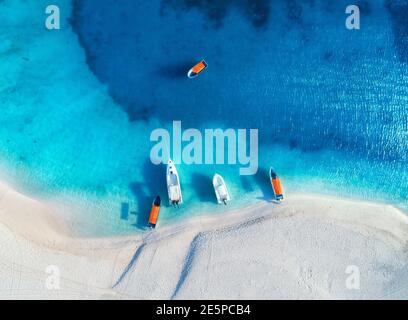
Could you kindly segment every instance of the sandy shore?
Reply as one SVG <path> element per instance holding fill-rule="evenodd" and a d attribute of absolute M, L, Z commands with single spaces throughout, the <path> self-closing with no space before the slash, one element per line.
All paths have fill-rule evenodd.
<path fill-rule="evenodd" d="M 74 238 L 64 221 L 59 219 L 50 206 L 20 194 L 4 184 L 0 184 L 0 298 L 81 299 L 192 299 L 196 298 L 281 299 L 303 299 L 408 298 L 408 217 L 393 206 L 312 195 L 292 195 L 282 204 L 264 202 L 238 211 L 192 219 L 181 224 L 163 227 L 130 237 L 91 239 Z"/>

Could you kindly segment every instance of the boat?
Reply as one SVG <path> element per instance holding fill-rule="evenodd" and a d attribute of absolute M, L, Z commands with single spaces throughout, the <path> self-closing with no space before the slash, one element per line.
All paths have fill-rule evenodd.
<path fill-rule="evenodd" d="M 283 195 L 281 183 L 279 178 L 277 174 L 273 168 L 271 166 L 269 174 L 273 191 L 274 193 L 275 200 L 280 201 L 284 200 L 283 199 Z"/>
<path fill-rule="evenodd" d="M 208 65 L 204 60 L 202 60 L 198 63 L 188 71 L 188 77 L 191 79 L 196 77 L 209 66 Z"/>
<path fill-rule="evenodd" d="M 230 194 L 229 193 L 225 182 L 222 176 L 218 174 L 215 174 L 213 178 L 213 184 L 218 204 L 222 204 L 223 203 L 227 206 L 227 202 L 231 200 Z"/>
<path fill-rule="evenodd" d="M 153 202 L 149 218 L 149 225 L 151 228 L 155 228 L 157 223 L 158 218 L 161 204 L 161 200 L 160 196 L 156 196 L 156 197 Z"/>
<path fill-rule="evenodd" d="M 175 206 L 177 206 L 183 202 L 182 197 L 180 181 L 178 173 L 173 161 L 170 159 L 167 164 L 166 177 L 167 185 L 169 200 L 170 205 Z"/>

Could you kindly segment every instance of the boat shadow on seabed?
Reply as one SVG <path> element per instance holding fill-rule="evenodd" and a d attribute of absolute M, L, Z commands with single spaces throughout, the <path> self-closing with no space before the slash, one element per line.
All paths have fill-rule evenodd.
<path fill-rule="evenodd" d="M 141 181 L 145 181 L 143 183 L 139 182 L 133 182 L 129 184 L 129 188 L 136 199 L 137 205 L 137 209 L 133 212 L 129 213 L 136 215 L 136 222 L 132 225 L 139 229 L 146 229 L 148 226 L 148 221 L 152 203 L 155 195 L 167 195 L 167 191 L 165 177 L 165 166 L 154 166 L 150 161 L 146 161 L 142 167 L 142 174 Z M 121 217 L 127 217 L 123 220 L 128 220 L 128 215 L 126 215 L 126 206 L 128 209 L 130 204 L 122 203 L 121 213 Z"/>
<path fill-rule="evenodd" d="M 216 199 L 214 193 L 214 192 L 211 187 L 212 183 L 211 178 L 208 176 L 198 172 L 194 172 L 192 176 L 192 181 L 194 181 L 194 185 L 193 186 L 196 196 L 197 196 L 199 201 L 202 202 L 216 203 Z"/>
<path fill-rule="evenodd" d="M 192 61 L 176 64 L 170 65 L 163 65 L 158 68 L 157 73 L 159 75 L 162 77 L 167 78 L 172 80 L 175 79 L 186 79 L 188 80 L 186 76 L 187 72 L 196 62 L 197 61 L 190 60 Z"/>
<path fill-rule="evenodd" d="M 276 202 L 276 199 L 274 194 L 272 190 L 269 178 L 268 179 L 269 174 L 267 170 L 262 168 L 259 168 L 257 173 L 254 176 L 254 180 L 256 184 L 262 192 L 262 196 L 258 197 L 257 198 L 257 199 L 269 202 Z"/>

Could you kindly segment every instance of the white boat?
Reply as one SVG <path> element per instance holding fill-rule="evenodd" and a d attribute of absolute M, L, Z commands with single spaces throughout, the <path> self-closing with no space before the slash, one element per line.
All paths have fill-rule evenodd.
<path fill-rule="evenodd" d="M 227 188 L 226 184 L 222 176 L 218 174 L 215 174 L 213 178 L 213 184 L 218 204 L 222 204 L 223 203 L 226 205 L 228 201 L 232 200 L 231 199 L 230 195 Z"/>
<path fill-rule="evenodd" d="M 177 206 L 183 202 L 182 197 L 180 181 L 178 173 L 176 168 L 172 160 L 170 159 L 167 164 L 166 177 L 167 185 L 169 200 L 170 205 Z"/>

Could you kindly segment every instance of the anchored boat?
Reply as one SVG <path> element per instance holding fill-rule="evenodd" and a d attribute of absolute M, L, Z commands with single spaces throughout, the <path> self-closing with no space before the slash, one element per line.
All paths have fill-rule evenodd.
<path fill-rule="evenodd" d="M 166 177 L 167 185 L 169 200 L 170 205 L 175 206 L 179 206 L 177 205 L 182 204 L 182 198 L 181 187 L 178 173 L 176 168 L 172 160 L 169 160 L 167 166 Z"/>
<path fill-rule="evenodd" d="M 283 200 L 283 195 L 281 183 L 279 178 L 274 169 L 271 166 L 270 170 L 270 174 L 269 172 L 272 188 L 274 193 L 275 199 L 279 201 Z"/>
<path fill-rule="evenodd" d="M 202 60 L 193 67 L 188 71 L 188 77 L 190 78 L 194 78 L 196 77 L 209 66 L 207 64 L 204 60 Z"/>
<path fill-rule="evenodd" d="M 222 176 L 218 174 L 215 174 L 213 178 L 213 184 L 218 204 L 222 204 L 223 203 L 227 206 L 227 202 L 231 200 L 230 194 L 229 193 L 225 182 Z"/>
<path fill-rule="evenodd" d="M 160 196 L 156 196 L 156 197 L 152 205 L 152 206 L 149 218 L 149 223 L 150 227 L 155 228 L 157 223 L 158 218 L 161 204 L 161 200 Z"/>

